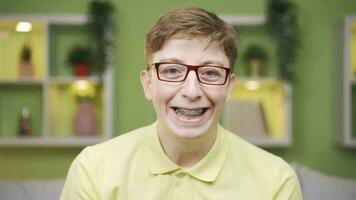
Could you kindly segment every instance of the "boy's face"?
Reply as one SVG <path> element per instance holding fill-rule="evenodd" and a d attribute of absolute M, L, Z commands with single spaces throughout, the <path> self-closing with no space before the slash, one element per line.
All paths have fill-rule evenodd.
<path fill-rule="evenodd" d="M 189 71 L 187 76 L 184 82 L 167 82 L 159 80 L 156 74 L 156 69 L 154 68 L 149 71 L 144 70 L 141 74 L 141 82 L 147 99 L 152 100 L 158 120 L 158 132 L 161 134 L 171 134 L 183 138 L 196 138 L 216 129 L 219 119 L 229 95 L 235 76 L 228 74 L 226 85 L 208 85 L 200 83 L 194 71 Z M 169 62 L 180 63 L 190 65 L 201 65 L 205 64 L 229 68 L 229 60 L 221 49 L 214 43 L 208 45 L 208 38 L 198 37 L 191 39 L 172 39 L 168 40 L 161 50 L 153 54 L 151 58 L 151 63 L 164 62 Z"/>

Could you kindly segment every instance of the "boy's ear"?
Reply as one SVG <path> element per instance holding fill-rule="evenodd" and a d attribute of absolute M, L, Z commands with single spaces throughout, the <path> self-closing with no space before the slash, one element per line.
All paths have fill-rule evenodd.
<path fill-rule="evenodd" d="M 231 96 L 232 89 L 235 83 L 236 78 L 235 74 L 231 74 L 229 77 L 228 88 L 226 100 L 226 102 L 230 100 Z"/>
<path fill-rule="evenodd" d="M 143 71 L 142 69 L 140 76 L 140 80 L 144 93 L 145 97 L 147 100 L 151 100 L 152 98 L 151 83 L 152 85 L 151 79 L 151 75 L 150 71 L 149 71 L 145 69 Z"/>

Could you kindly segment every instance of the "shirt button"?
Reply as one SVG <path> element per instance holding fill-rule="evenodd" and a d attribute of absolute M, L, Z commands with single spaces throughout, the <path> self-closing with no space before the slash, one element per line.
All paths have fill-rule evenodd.
<path fill-rule="evenodd" d="M 182 172 L 180 174 L 179 172 L 176 176 L 179 178 L 183 178 L 186 174 Z"/>
<path fill-rule="evenodd" d="M 182 184 L 180 183 L 182 182 L 178 181 L 176 182 L 175 183 L 175 187 L 178 187 Z"/>

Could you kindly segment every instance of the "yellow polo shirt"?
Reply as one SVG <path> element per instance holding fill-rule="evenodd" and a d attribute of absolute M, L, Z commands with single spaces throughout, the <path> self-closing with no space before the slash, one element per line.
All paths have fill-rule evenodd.
<path fill-rule="evenodd" d="M 162 148 L 156 132 L 156 123 L 149 126 L 138 129 L 97 145 L 85 148 L 72 163 L 61 196 L 61 200 L 169 200 L 267 200 L 271 199 L 282 200 L 300 200 L 302 197 L 297 177 L 289 165 L 281 159 L 244 141 L 238 137 L 219 126 L 218 135 L 214 144 L 206 156 L 191 168 L 187 169 L 178 166 L 167 157 Z"/>

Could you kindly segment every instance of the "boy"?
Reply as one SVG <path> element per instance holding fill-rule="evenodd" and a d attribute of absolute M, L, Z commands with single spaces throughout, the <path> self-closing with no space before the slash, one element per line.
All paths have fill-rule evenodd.
<path fill-rule="evenodd" d="M 147 67 L 141 74 L 141 81 L 146 99 L 152 100 L 158 120 L 152 125 L 138 129 L 98 145 L 84 149 L 71 165 L 61 198 L 62 200 L 83 199 L 97 199 L 110 200 L 119 199 L 156 200 L 177 199 L 181 200 L 198 199 L 211 200 L 226 199 L 290 199 L 297 200 L 302 199 L 298 180 L 294 172 L 283 160 L 249 144 L 221 127 L 218 122 L 228 97 L 235 78 L 232 72 L 236 56 L 236 37 L 234 29 L 212 13 L 196 8 L 181 8 L 169 12 L 158 20 L 146 36 L 145 49 L 145 60 Z"/>

